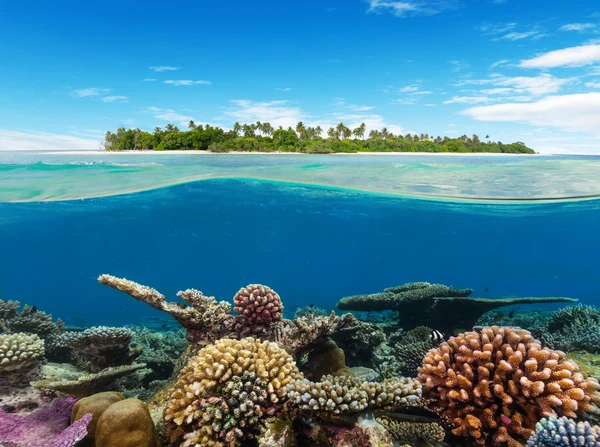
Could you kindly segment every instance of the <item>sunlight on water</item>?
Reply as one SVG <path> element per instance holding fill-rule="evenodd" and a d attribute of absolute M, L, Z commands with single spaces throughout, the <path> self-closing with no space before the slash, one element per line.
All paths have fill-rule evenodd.
<path fill-rule="evenodd" d="M 155 189 L 174 185 L 218 178 L 263 180 L 406 196 L 474 200 L 552 200 L 586 198 L 596 198 L 600 193 L 600 159 L 583 159 L 575 157 L 499 157 L 376 155 L 338 156 L 276 155 L 210 155 L 126 154 L 9 154 L 0 157 L 0 201 L 12 202 L 70 200 L 107 196 Z"/>

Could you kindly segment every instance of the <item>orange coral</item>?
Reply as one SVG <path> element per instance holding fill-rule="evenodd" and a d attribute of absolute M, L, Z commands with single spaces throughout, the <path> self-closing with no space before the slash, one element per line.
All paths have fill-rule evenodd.
<path fill-rule="evenodd" d="M 430 399 L 435 410 L 454 427 L 452 431 L 456 436 L 473 437 L 479 446 L 490 442 L 494 445 L 518 445 L 533 433 L 539 419 L 553 415 L 575 417 L 591 412 L 599 412 L 596 404 L 600 403 L 599 384 L 596 379 L 586 378 L 579 372 L 576 364 L 568 360 L 563 352 L 542 348 L 540 343 L 527 331 L 513 328 L 500 328 L 495 326 L 460 334 L 428 352 L 419 371 L 418 379 L 422 382 L 424 397 Z"/>

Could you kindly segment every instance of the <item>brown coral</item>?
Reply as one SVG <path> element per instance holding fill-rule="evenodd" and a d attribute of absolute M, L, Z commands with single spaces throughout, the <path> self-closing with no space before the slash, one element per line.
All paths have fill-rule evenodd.
<path fill-rule="evenodd" d="M 269 287 L 258 284 L 251 284 L 238 291 L 234 297 L 234 311 L 244 316 L 250 324 L 269 324 L 277 321 L 281 321 L 282 317 L 283 305 L 279 295 Z"/>
<path fill-rule="evenodd" d="M 428 352 L 419 371 L 418 377 L 422 384 L 424 397 L 432 400 L 434 409 L 455 427 L 452 431 L 454 435 L 474 438 L 478 445 L 483 445 L 490 440 L 496 445 L 521 443 L 534 432 L 536 422 L 543 417 L 554 415 L 574 417 L 599 410 L 596 405 L 600 401 L 598 380 L 590 378 L 585 379 L 575 363 L 567 360 L 564 353 L 544 348 L 528 331 L 511 328 L 500 328 L 494 326 L 452 337 L 447 342 Z"/>
<path fill-rule="evenodd" d="M 286 385 L 301 376 L 291 356 L 276 344 L 251 338 L 246 338 L 241 340 L 223 339 L 200 350 L 181 371 L 174 387 L 171 391 L 171 398 L 164 413 L 165 426 L 172 445 L 185 447 L 194 445 L 211 446 L 236 446 L 255 429 L 263 415 L 273 415 L 286 397 Z M 252 419 L 247 413 L 247 409 L 253 409 L 256 418 Z M 228 415 L 227 421 L 219 417 L 224 414 Z"/>

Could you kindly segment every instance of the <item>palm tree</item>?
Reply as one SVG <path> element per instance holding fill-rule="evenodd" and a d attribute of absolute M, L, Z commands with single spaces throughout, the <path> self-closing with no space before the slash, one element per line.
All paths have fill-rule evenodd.
<path fill-rule="evenodd" d="M 154 130 L 154 135 L 160 135 L 162 132 L 162 128 L 160 127 L 155 127 Z"/>
<path fill-rule="evenodd" d="M 332 127 L 331 126 L 328 130 L 327 134 L 329 138 L 333 139 L 337 139 L 337 135 L 336 130 Z"/>
<path fill-rule="evenodd" d="M 318 125 L 315 129 L 316 136 L 322 136 L 323 129 L 319 126 Z"/>
<path fill-rule="evenodd" d="M 352 132 L 355 137 L 364 139 L 364 135 L 366 130 L 366 126 L 365 123 L 361 123 L 361 125 L 354 129 Z"/>
<path fill-rule="evenodd" d="M 305 137 L 306 129 L 304 123 L 301 121 L 299 121 L 296 126 L 296 132 L 297 132 L 300 139 L 303 139 L 304 135 Z"/>
<path fill-rule="evenodd" d="M 242 128 L 239 122 L 235 122 L 233 126 L 233 130 L 236 135 L 237 136 L 238 136 Z"/>
<path fill-rule="evenodd" d="M 188 124 L 188 128 L 191 130 L 192 130 L 196 129 L 196 125 L 194 121 L 192 120 L 190 120 Z"/>
<path fill-rule="evenodd" d="M 381 137 L 381 133 L 378 130 L 374 129 L 369 132 L 369 138 L 374 139 L 378 139 Z"/>
<path fill-rule="evenodd" d="M 263 124 L 263 130 L 266 135 L 270 136 L 273 134 L 274 130 L 271 124 L 267 122 Z"/>
<path fill-rule="evenodd" d="M 255 130 L 254 125 L 249 124 L 245 124 L 242 126 L 244 137 L 250 138 L 248 137 L 254 137 L 255 135 Z"/>
<path fill-rule="evenodd" d="M 263 126 L 261 122 L 259 121 L 257 121 L 255 125 L 255 127 L 261 134 L 262 136 L 263 132 Z"/>
<path fill-rule="evenodd" d="M 490 136 L 486 134 L 485 139 L 487 140 L 487 144 L 488 142 L 489 144 Z"/>
<path fill-rule="evenodd" d="M 386 127 L 384 127 L 381 131 L 381 135 L 383 139 L 385 139 L 389 138 L 391 134 L 390 133 Z"/>

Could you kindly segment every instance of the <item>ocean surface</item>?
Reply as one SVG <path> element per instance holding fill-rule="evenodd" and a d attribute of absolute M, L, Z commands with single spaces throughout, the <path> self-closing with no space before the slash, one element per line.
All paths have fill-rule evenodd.
<path fill-rule="evenodd" d="M 472 287 L 478 297 L 565 296 L 600 305 L 600 157 L 577 157 L 361 155 L 285 155 L 57 154 L 0 152 L 0 298 L 18 300 L 49 312 L 73 325 L 126 324 L 169 318 L 151 308 L 96 282 L 98 275 L 109 272 L 155 288 L 174 300 L 177 291 L 192 287 L 229 302 L 239 288 L 253 282 L 269 285 L 281 295 L 289 317 L 298 306 L 311 304 L 330 309 L 345 295 L 373 292 L 410 281 L 437 282 L 461 288 Z"/>

